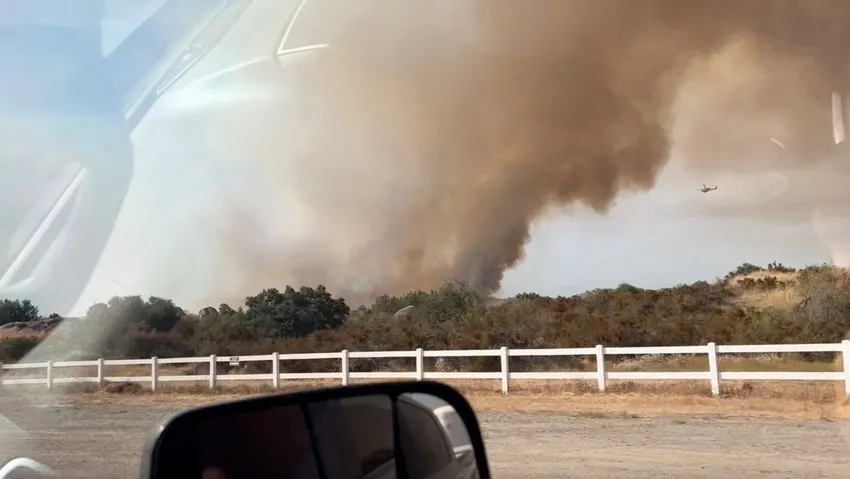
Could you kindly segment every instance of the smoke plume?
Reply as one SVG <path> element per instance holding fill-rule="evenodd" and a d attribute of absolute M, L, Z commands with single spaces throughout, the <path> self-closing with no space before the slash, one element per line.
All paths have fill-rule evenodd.
<path fill-rule="evenodd" d="M 279 124 L 279 140 L 263 143 L 262 154 L 244 160 L 259 165 L 268 184 L 278 186 L 268 199 L 272 213 L 287 216 L 286 209 L 297 203 L 304 218 L 297 231 L 267 232 L 267 212 L 252 214 L 248 207 L 228 215 L 219 256 L 228 258 L 221 289 L 248 291 L 285 283 L 322 283 L 356 301 L 380 294 L 435 287 L 445 280 L 464 280 L 483 293 L 497 291 L 505 271 L 521 262 L 531 223 L 550 208 L 582 202 L 603 215 L 620 193 L 650 190 L 675 147 L 685 163 L 696 169 L 750 170 L 770 168 L 767 158 L 774 154 L 769 134 L 755 147 L 749 135 L 756 131 L 779 131 L 783 142 L 807 154 L 787 160 L 790 167 L 833 159 L 829 92 L 849 85 L 850 3 L 812 0 L 716 0 L 708 3 L 667 0 L 555 0 L 547 1 L 485 0 L 454 2 L 377 0 L 374 10 L 334 41 L 332 47 L 299 73 L 295 90 L 306 105 L 297 126 Z"/>

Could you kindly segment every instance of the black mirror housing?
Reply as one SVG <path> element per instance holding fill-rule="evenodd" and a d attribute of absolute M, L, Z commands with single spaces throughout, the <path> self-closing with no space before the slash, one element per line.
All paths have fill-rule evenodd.
<path fill-rule="evenodd" d="M 447 385 L 429 381 L 404 381 L 320 389 L 302 392 L 255 397 L 188 410 L 171 417 L 156 429 L 146 445 L 140 473 L 143 479 L 165 479 L 195 477 L 207 479 L 239 479 L 251 477 L 298 478 L 310 479 L 397 478 L 421 479 L 435 477 L 485 479 L 491 477 L 479 424 L 472 408 L 459 392 Z"/>

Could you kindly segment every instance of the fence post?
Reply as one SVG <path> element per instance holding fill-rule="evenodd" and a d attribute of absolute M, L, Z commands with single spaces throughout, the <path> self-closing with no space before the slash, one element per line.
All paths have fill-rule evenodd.
<path fill-rule="evenodd" d="M 99 388 L 103 388 L 105 384 L 105 372 L 104 370 L 105 366 L 103 358 L 98 358 L 97 363 L 97 383 Z"/>
<path fill-rule="evenodd" d="M 509 380 L 510 376 L 509 367 L 509 349 L 503 346 L 500 350 L 501 368 L 501 387 L 503 395 L 509 393 Z"/>
<path fill-rule="evenodd" d="M 605 356 L 604 345 L 596 345 L 595 349 L 596 349 L 597 377 L 598 390 L 600 393 L 604 393 L 606 389 L 606 379 Z"/>
<path fill-rule="evenodd" d="M 846 339 L 842 341 L 842 355 L 843 369 L 845 380 L 845 395 L 850 397 L 850 340 Z"/>
<path fill-rule="evenodd" d="M 415 361 L 416 365 L 416 380 L 420 381 L 424 380 L 425 373 L 424 362 L 424 352 L 422 348 L 417 348 L 416 351 Z"/>
<path fill-rule="evenodd" d="M 48 390 L 52 389 L 53 383 L 53 361 L 49 359 L 46 363 L 46 385 Z"/>
<path fill-rule="evenodd" d="M 215 354 L 211 354 L 209 360 L 209 376 L 208 381 L 209 385 L 209 389 L 213 389 L 216 387 L 217 365 L 217 359 Z"/>
<path fill-rule="evenodd" d="M 341 351 L 341 374 L 342 386 L 348 386 L 350 377 L 349 368 L 349 350 L 345 349 Z"/>
<path fill-rule="evenodd" d="M 151 359 L 151 391 L 156 392 L 158 384 L 158 358 L 154 356 Z"/>
<path fill-rule="evenodd" d="M 707 348 L 709 367 L 709 372 L 711 388 L 711 392 L 713 396 L 720 396 L 720 376 L 718 364 L 717 351 L 716 343 L 712 342 L 708 342 Z"/>
<path fill-rule="evenodd" d="M 278 352 L 274 352 L 272 355 L 272 384 L 274 389 L 278 389 L 280 386 L 280 361 Z"/>

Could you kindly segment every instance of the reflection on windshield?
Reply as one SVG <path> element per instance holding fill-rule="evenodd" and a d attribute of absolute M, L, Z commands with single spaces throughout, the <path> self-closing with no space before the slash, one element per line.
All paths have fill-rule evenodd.
<path fill-rule="evenodd" d="M 644 393 L 688 397 L 694 383 L 618 383 L 639 370 L 709 371 L 707 358 L 644 359 L 621 354 L 599 367 L 591 358 L 510 355 L 510 351 L 540 348 L 648 347 L 747 344 L 839 344 L 850 328 L 849 146 L 843 135 L 850 84 L 850 3 L 734 1 L 675 3 L 664 0 L 527 2 L 512 0 L 453 2 L 367 0 L 6 0 L 0 2 L 0 358 L 3 374 L 37 382 L 39 390 L 1 384 L 0 412 L 33 435 L 2 446 L 51 454 L 74 426 L 91 429 L 91 444 L 111 444 L 103 430 L 125 432 L 109 399 L 98 412 L 59 408 L 67 398 L 41 387 L 63 373 L 60 390 L 81 376 L 92 380 L 80 389 L 141 392 L 164 376 L 167 390 L 226 375 L 272 374 L 273 366 L 219 358 L 289 352 L 482 349 L 482 357 L 353 358 L 347 365 L 357 380 L 366 372 L 453 375 L 502 371 L 528 378 L 557 369 L 562 378 L 516 388 L 557 409 L 589 397 L 609 380 L 608 396 L 630 401 Z M 723 378 L 722 393 L 763 405 L 768 398 L 814 403 L 838 417 L 844 395 L 840 346 L 828 352 L 798 353 L 799 359 L 732 355 L 720 370 L 746 378 L 750 367 L 823 373 L 817 385 Z M 315 373 L 336 385 L 343 359 L 278 363 L 281 374 Z M 532 456 L 511 441 L 496 438 L 512 467 Z M 55 453 L 78 470 L 92 468 L 75 448 Z M 542 407 L 537 402 L 493 395 L 497 407 Z M 502 435 L 518 442 L 526 429 L 503 426 Z M 698 450 L 657 461 L 705 457 Z M 28 370 L 9 367 L 22 360 L 40 362 Z M 491 386 L 469 385 L 490 401 Z"/>
<path fill-rule="evenodd" d="M 5 251 L 4 263 L 0 263 L 3 273 L 0 277 L 0 290 L 13 288 L 15 282 L 31 276 L 38 265 L 38 259 L 44 257 L 64 226 L 70 220 L 75 201 L 85 178 L 86 169 L 74 162 L 69 162 L 64 165 L 52 165 L 48 162 L 25 161 L 13 166 L 18 176 L 4 178 L 8 184 L 0 187 L 0 231 L 14 231 L 10 234 L 0 238 L 7 243 L 0 242 L 0 251 Z"/>
<path fill-rule="evenodd" d="M 345 31 L 364 16 L 369 14 L 369 7 L 374 5 L 374 0 L 358 0 L 350 2 L 340 2 L 325 0 L 308 0 L 301 1 L 283 35 L 278 50 L 278 54 L 303 50 L 308 48 L 326 46 L 335 42 L 339 34 Z"/>

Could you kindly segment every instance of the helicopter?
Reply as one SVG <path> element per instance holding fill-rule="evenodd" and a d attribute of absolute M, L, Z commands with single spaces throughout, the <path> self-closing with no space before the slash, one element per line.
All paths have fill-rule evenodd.
<path fill-rule="evenodd" d="M 697 190 L 703 193 L 707 193 L 711 191 L 717 190 L 718 187 L 717 186 L 709 187 L 704 184 L 703 183 L 703 187 Z"/>

